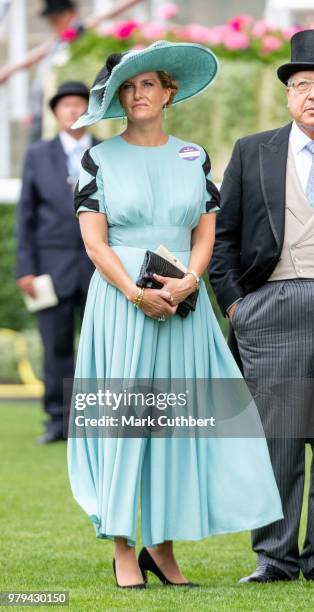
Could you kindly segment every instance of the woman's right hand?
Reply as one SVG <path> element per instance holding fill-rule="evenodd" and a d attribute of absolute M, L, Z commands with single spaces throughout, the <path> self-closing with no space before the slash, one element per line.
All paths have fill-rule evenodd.
<path fill-rule="evenodd" d="M 167 300 L 169 300 L 171 296 L 170 296 L 169 292 L 162 289 L 150 289 L 146 288 L 148 289 L 144 289 L 144 293 L 142 301 L 140 307 L 144 314 L 155 319 L 159 319 L 163 317 L 167 318 L 174 315 L 177 309 L 177 306 L 171 306 Z"/>

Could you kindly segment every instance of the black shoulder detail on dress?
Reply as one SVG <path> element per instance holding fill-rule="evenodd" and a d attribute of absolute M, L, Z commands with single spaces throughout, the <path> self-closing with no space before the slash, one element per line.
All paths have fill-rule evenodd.
<path fill-rule="evenodd" d="M 90 149 L 87 149 L 84 154 L 81 161 L 81 164 L 84 169 L 95 177 L 96 177 L 99 166 L 97 165 L 90 154 Z"/>
<path fill-rule="evenodd" d="M 211 196 L 210 200 L 206 202 L 206 212 L 208 212 L 217 206 L 220 207 L 220 195 L 219 191 L 214 183 L 210 180 L 207 177 L 211 169 L 211 162 L 207 152 L 205 149 L 203 149 L 205 153 L 205 160 L 202 166 L 205 175 L 206 181 L 206 187 L 207 193 Z"/>
<path fill-rule="evenodd" d="M 94 211 L 99 211 L 99 201 L 95 199 L 90 198 L 91 195 L 97 191 L 96 175 L 99 167 L 94 161 L 90 154 L 90 150 L 88 148 L 85 152 L 82 158 L 81 163 L 84 170 L 85 170 L 94 177 L 91 181 L 80 190 L 79 189 L 79 182 L 77 182 L 74 192 L 74 200 L 75 212 L 77 212 L 78 208 L 82 205 Z"/>

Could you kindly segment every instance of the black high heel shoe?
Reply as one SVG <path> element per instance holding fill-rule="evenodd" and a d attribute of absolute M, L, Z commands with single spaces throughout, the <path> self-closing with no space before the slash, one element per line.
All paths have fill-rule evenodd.
<path fill-rule="evenodd" d="M 145 582 L 143 583 L 139 583 L 131 585 L 119 585 L 117 579 L 115 561 L 115 559 L 114 558 L 112 562 L 114 574 L 116 582 L 116 586 L 119 588 L 128 588 L 126 589 L 134 588 L 143 589 L 141 588 L 146 588 L 146 586 Z"/>
<path fill-rule="evenodd" d="M 180 583 L 176 583 L 169 581 L 157 565 L 152 557 L 144 546 L 141 551 L 139 555 L 138 560 L 139 566 L 143 576 L 144 581 L 146 584 L 148 580 L 147 573 L 149 571 L 155 574 L 164 585 L 172 586 L 185 587 L 196 587 L 201 586 L 197 584 L 192 582 Z"/>

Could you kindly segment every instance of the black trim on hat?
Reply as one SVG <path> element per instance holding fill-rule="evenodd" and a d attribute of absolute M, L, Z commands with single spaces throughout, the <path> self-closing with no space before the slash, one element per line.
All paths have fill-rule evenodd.
<path fill-rule="evenodd" d="M 129 52 L 116 53 L 113 53 L 109 55 L 104 66 L 100 70 L 97 75 L 92 85 L 92 88 L 99 83 L 102 82 L 104 87 L 110 77 L 112 70 L 115 66 L 119 64 L 123 56 Z M 101 104 L 103 99 L 104 89 L 102 88 L 93 92 L 98 104 Z"/>
<path fill-rule="evenodd" d="M 93 87 L 100 82 L 104 80 L 106 81 L 109 77 L 111 74 L 112 70 L 115 66 L 119 64 L 123 56 L 129 52 L 127 51 L 128 52 L 114 53 L 113 53 L 108 56 L 105 64 L 100 70 L 97 74 L 93 83 L 92 87 Z"/>
<path fill-rule="evenodd" d="M 111 75 L 113 68 L 119 64 L 120 64 L 122 57 L 130 51 L 123 51 L 123 53 L 111 53 L 111 55 L 108 55 L 105 65 L 101 68 L 96 76 L 94 83 L 92 84 L 92 88 L 99 83 L 103 84 L 102 88 L 94 90 L 93 94 L 98 104 L 101 105 L 104 93 L 104 89 L 107 82 Z"/>

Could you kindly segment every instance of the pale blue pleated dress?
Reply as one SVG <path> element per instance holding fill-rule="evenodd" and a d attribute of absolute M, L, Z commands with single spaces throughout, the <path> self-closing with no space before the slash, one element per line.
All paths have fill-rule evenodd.
<path fill-rule="evenodd" d="M 130 545 L 135 545 L 138 512 L 140 507 L 143 545 L 153 546 L 166 540 L 197 540 L 212 534 L 254 529 L 283 518 L 281 503 L 264 438 L 73 438 L 68 439 L 68 472 L 74 497 L 93 523 L 98 538 L 126 537 Z M 146 147 L 129 144 L 119 135 L 92 147 L 84 157 L 76 200 L 79 212 L 85 210 L 106 214 L 109 228 L 109 244 L 119 257 L 131 277 L 136 281 L 146 249 L 154 250 L 162 243 L 187 265 L 189 260 L 192 229 L 197 226 L 201 214 L 211 214 L 214 210 L 206 186 L 206 153 L 202 147 L 170 136 L 166 144 L 155 147 Z M 80 338 L 75 374 L 75 378 L 209 378 L 240 378 L 241 374 L 230 352 L 211 307 L 205 285 L 202 280 L 196 311 L 184 319 L 176 315 L 161 323 L 146 316 L 130 302 L 96 270 L 91 279 Z"/>

